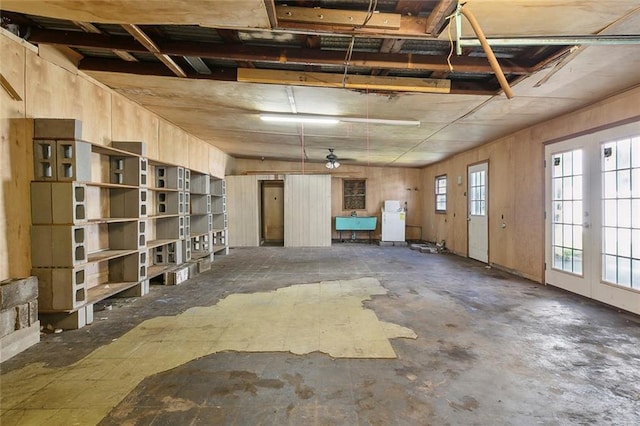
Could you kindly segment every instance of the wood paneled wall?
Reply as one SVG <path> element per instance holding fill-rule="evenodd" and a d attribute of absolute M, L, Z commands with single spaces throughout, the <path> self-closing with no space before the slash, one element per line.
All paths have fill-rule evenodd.
<path fill-rule="evenodd" d="M 305 163 L 305 173 L 324 174 L 331 176 L 331 217 L 349 215 L 352 211 L 343 209 L 342 179 L 367 179 L 367 209 L 356 212 L 360 216 L 378 216 L 378 227 L 373 236 L 378 239 L 380 232 L 380 226 L 381 210 L 384 200 L 399 200 L 403 203 L 407 202 L 408 211 L 407 218 L 407 239 L 421 239 L 421 234 L 423 199 L 426 191 L 432 187 L 424 188 L 421 182 L 421 170 L 413 168 L 370 167 L 349 165 L 342 165 L 336 170 L 328 172 L 323 163 Z M 294 162 L 263 160 L 236 159 L 233 167 L 229 174 L 244 174 L 267 173 L 282 176 L 302 173 L 300 162 Z M 332 238 L 338 238 L 338 234 L 334 230 L 332 222 Z M 367 237 L 362 233 L 362 238 Z"/>
<path fill-rule="evenodd" d="M 226 176 L 226 183 L 227 207 L 229 234 L 229 245 L 232 247 L 252 247 L 259 246 L 260 242 L 260 224 L 259 211 L 260 213 L 258 176 L 253 175 L 249 176 Z"/>
<path fill-rule="evenodd" d="M 231 158 L 216 148 L 185 132 L 78 71 L 71 62 L 65 63 L 62 57 L 56 58 L 54 64 L 41 56 L 36 48 L 0 28 L 0 71 L 22 100 L 13 100 L 6 91 L 0 90 L 0 264 L 0 280 L 30 275 L 31 266 L 30 253 L 30 182 L 33 178 L 32 140 L 34 118 L 71 118 L 83 120 L 83 139 L 95 143 L 108 145 L 113 140 L 125 140 L 142 141 L 147 144 L 147 154 L 150 158 L 177 164 L 223 178 Z M 53 58 L 50 50 L 45 57 Z"/>
<path fill-rule="evenodd" d="M 466 170 L 468 165 L 483 160 L 489 161 L 489 262 L 541 283 L 544 278 L 544 143 L 551 141 L 569 138 L 577 134 L 626 120 L 640 119 L 640 88 L 636 88 L 577 111 L 531 127 L 428 167 L 422 170 L 421 187 L 425 188 L 423 225 L 424 239 L 432 241 L 445 241 L 448 248 L 454 252 L 463 255 L 467 255 L 467 225 Z M 446 173 L 448 180 L 448 205 L 446 214 L 435 214 L 433 186 L 435 177 Z M 463 181 L 459 186 L 457 182 L 459 175 Z"/>
<path fill-rule="evenodd" d="M 284 228 L 284 243 L 286 247 L 322 247 L 331 245 L 331 179 L 329 175 L 288 175 L 285 179 L 284 195 L 285 199 L 284 206 L 285 219 Z"/>

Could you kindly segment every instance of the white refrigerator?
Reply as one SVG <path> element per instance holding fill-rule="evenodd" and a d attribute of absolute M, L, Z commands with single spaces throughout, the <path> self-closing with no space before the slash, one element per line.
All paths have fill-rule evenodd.
<path fill-rule="evenodd" d="M 382 211 L 381 236 L 381 241 L 390 242 L 398 242 L 405 241 L 405 234 L 406 212 L 401 208 L 399 200 L 385 200 Z"/>

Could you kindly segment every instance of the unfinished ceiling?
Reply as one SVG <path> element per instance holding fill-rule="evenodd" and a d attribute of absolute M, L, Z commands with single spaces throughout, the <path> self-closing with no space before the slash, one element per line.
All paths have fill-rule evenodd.
<path fill-rule="evenodd" d="M 304 151 L 306 161 L 322 161 L 331 147 L 340 158 L 350 158 L 352 163 L 420 167 L 640 84 L 640 9 L 637 0 L 468 0 L 461 9 L 475 17 L 488 39 L 500 69 L 492 68 L 488 58 L 492 53 L 467 42 L 478 40 L 466 17 L 461 17 L 461 52 L 455 52 L 456 28 L 446 19 L 456 11 L 457 0 L 341 0 L 295 1 L 268 0 L 96 1 L 83 0 L 18 1 L 2 0 L 2 25 L 33 43 L 57 45 L 81 54 L 77 68 L 232 156 L 300 161 Z M 259 115 L 264 112 L 330 115 L 345 118 L 420 121 L 420 126 L 401 126 L 351 121 L 331 125 L 264 122 Z M 587 35 L 591 44 L 576 47 Z M 502 86 L 496 74 L 505 73 Z M 504 96 L 511 88 L 514 98 Z"/>

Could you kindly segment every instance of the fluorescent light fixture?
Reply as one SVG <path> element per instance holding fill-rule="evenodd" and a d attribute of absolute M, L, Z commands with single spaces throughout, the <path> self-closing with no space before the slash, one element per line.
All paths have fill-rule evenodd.
<path fill-rule="evenodd" d="M 372 124 L 382 124 L 400 126 L 420 126 L 420 121 L 412 120 L 405 120 L 385 119 L 363 118 L 356 118 L 344 117 L 339 120 L 343 122 L 352 122 Z"/>
<path fill-rule="evenodd" d="M 339 120 L 330 116 L 322 116 L 299 114 L 260 114 L 260 118 L 264 121 L 277 122 L 309 123 L 326 124 L 335 124 L 339 122 Z"/>
<path fill-rule="evenodd" d="M 342 117 L 326 115 L 297 114 L 275 113 L 264 113 L 259 115 L 263 121 L 278 122 L 307 123 L 330 124 L 334 124 L 341 122 L 362 123 L 401 126 L 420 126 L 420 121 L 416 120 L 403 120 L 387 119 L 348 117 Z"/>

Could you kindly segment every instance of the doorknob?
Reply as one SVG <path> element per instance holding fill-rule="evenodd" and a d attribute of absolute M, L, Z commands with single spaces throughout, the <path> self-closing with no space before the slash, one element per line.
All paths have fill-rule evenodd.
<path fill-rule="evenodd" d="M 469 223 L 471 221 L 471 217 L 468 217 L 467 220 Z"/>

